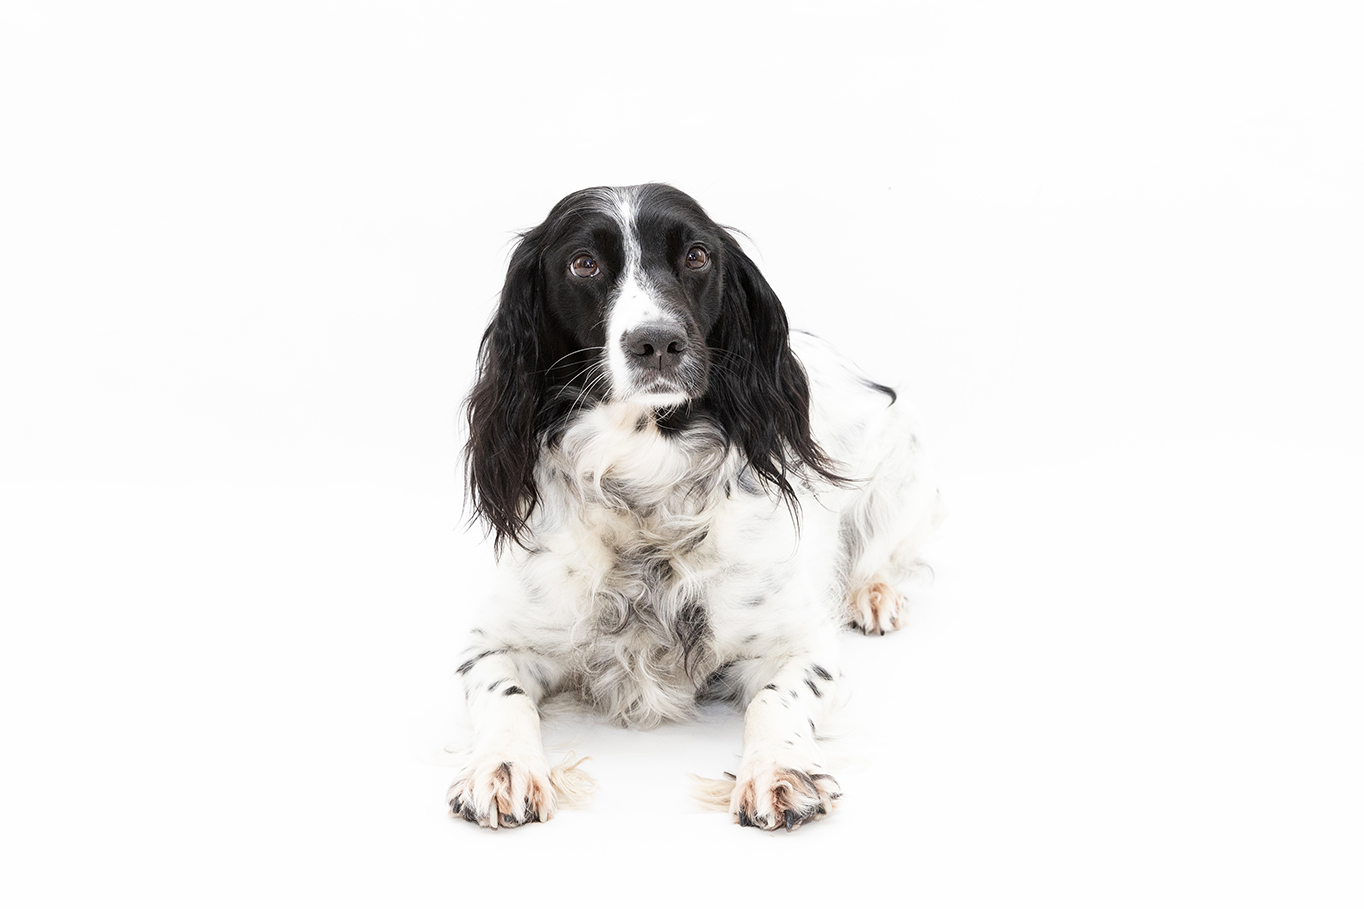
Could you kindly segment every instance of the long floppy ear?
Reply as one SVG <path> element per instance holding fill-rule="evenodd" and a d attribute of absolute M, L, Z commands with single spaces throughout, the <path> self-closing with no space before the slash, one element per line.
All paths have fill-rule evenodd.
<path fill-rule="evenodd" d="M 760 271 L 732 238 L 724 238 L 722 312 L 707 341 L 716 355 L 706 399 L 731 442 L 738 446 L 762 481 L 775 487 L 794 510 L 797 497 L 788 475 L 810 471 L 833 483 L 846 482 L 812 436 L 809 417 L 810 395 L 807 375 L 789 347 L 789 327 L 782 304 Z"/>
<path fill-rule="evenodd" d="M 525 235 L 513 253 L 497 311 L 483 337 L 479 352 L 479 375 L 466 403 L 469 436 L 465 449 L 466 494 L 477 519 L 485 520 L 494 534 L 494 550 L 499 553 L 507 542 L 519 543 L 538 496 L 534 473 L 543 419 L 542 405 L 546 398 L 547 373 L 542 367 L 542 288 L 539 241 L 536 230 Z"/>

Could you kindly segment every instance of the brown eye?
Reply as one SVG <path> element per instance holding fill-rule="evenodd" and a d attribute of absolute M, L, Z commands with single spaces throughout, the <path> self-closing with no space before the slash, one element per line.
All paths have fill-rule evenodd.
<path fill-rule="evenodd" d="M 688 252 L 686 258 L 686 266 L 691 269 L 700 269 L 706 267 L 709 261 L 709 257 L 707 251 L 703 248 L 699 246 L 693 246 Z"/>
<path fill-rule="evenodd" d="M 588 278 L 596 276 L 600 270 L 597 261 L 591 255 L 585 254 L 579 254 L 572 261 L 571 266 L 571 270 L 574 275 L 581 278 Z"/>

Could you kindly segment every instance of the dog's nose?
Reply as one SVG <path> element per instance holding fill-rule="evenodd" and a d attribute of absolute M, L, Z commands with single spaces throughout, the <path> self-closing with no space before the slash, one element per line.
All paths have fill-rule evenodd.
<path fill-rule="evenodd" d="M 681 326 L 668 323 L 647 323 L 626 332 L 622 338 L 622 346 L 630 363 L 643 368 L 656 368 L 663 371 L 673 368 L 677 364 L 687 347 L 686 333 Z"/>

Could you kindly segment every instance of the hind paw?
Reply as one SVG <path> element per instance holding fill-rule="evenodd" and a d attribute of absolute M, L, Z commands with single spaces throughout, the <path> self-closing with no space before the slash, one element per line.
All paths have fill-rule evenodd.
<path fill-rule="evenodd" d="M 899 628 L 906 610 L 905 597 L 884 581 L 876 580 L 858 588 L 849 599 L 848 614 L 850 626 L 868 635 L 877 634 L 882 635 Z"/>

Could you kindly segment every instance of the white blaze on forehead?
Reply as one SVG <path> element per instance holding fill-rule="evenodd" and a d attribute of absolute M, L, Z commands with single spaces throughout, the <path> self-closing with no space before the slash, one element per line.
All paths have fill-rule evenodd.
<path fill-rule="evenodd" d="M 625 262 L 608 318 L 606 336 L 606 355 L 615 395 L 629 396 L 635 383 L 621 341 L 628 332 L 643 324 L 676 321 L 657 304 L 655 295 L 643 271 L 641 245 L 637 224 L 638 190 L 634 187 L 604 189 L 600 197 L 606 211 L 616 221 L 621 233 L 625 256 Z M 670 394 L 668 403 L 676 403 Z"/>

